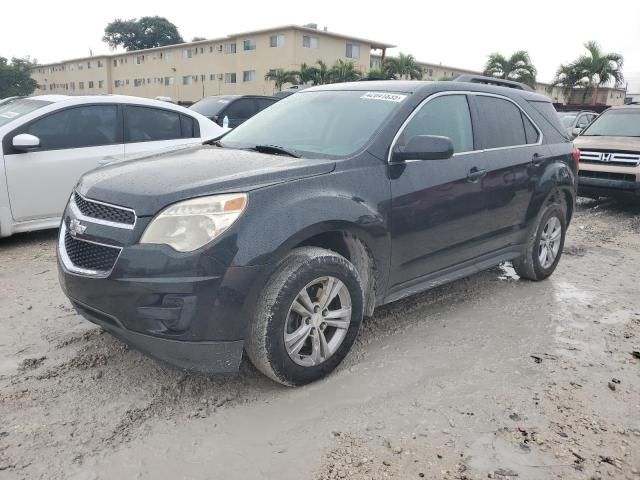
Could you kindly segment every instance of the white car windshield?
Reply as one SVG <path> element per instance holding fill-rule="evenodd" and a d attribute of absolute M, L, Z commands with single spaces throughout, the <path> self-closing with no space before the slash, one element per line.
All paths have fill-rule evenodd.
<path fill-rule="evenodd" d="M 222 138 L 220 144 L 225 147 L 236 148 L 253 148 L 257 146 L 275 146 L 294 152 L 297 156 L 338 158 L 351 155 L 360 150 L 409 95 L 401 93 L 366 91 L 327 91 L 303 91 L 290 96 L 276 103 L 250 119 Z"/>
<path fill-rule="evenodd" d="M 52 103 L 47 101 L 31 99 L 21 99 L 4 105 L 0 106 L 0 127 L 1 127 L 8 123 L 29 113 Z"/>

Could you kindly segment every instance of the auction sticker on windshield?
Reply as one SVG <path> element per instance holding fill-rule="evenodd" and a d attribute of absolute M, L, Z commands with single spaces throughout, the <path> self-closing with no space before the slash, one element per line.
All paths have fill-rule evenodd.
<path fill-rule="evenodd" d="M 399 103 L 403 101 L 407 96 L 407 95 L 393 93 L 381 92 L 367 92 L 359 98 L 374 100 L 389 101 Z"/>

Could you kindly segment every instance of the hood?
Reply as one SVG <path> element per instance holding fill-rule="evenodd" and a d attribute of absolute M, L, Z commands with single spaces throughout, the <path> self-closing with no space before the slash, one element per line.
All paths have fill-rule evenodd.
<path fill-rule="evenodd" d="M 89 172 L 80 179 L 77 190 L 88 198 L 131 208 L 140 216 L 154 215 L 161 209 L 170 204 L 193 197 L 220 193 L 245 192 L 258 188 L 331 172 L 335 166 L 334 160 L 301 159 L 242 150 L 221 148 L 212 146 L 198 146 L 177 152 L 114 164 Z"/>
<path fill-rule="evenodd" d="M 580 136 L 574 139 L 574 145 L 578 148 L 588 150 L 592 149 L 597 150 L 606 150 L 634 152 L 640 153 L 640 138 L 632 137 L 600 136 Z"/>

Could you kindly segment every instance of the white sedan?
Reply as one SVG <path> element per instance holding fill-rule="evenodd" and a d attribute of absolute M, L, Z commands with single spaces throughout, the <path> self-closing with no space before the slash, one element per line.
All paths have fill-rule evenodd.
<path fill-rule="evenodd" d="M 76 96 L 45 95 L 16 100 L 0 107 L 0 238 L 19 232 L 57 227 L 69 195 L 80 176 L 90 170 L 111 163 L 200 143 L 219 137 L 225 130 L 207 118 L 191 110 L 165 102 L 129 96 Z"/>

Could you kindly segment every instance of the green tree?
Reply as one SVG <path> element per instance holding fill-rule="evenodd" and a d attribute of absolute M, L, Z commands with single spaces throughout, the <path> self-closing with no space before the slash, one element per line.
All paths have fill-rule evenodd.
<path fill-rule="evenodd" d="M 361 73 L 357 70 L 353 61 L 348 61 L 346 62 L 341 59 L 338 59 L 331 68 L 329 72 L 329 76 L 331 80 L 331 83 L 338 83 L 354 81 L 361 79 Z"/>
<path fill-rule="evenodd" d="M 204 37 L 196 36 L 194 37 L 193 37 L 191 41 L 194 42 L 203 41 L 207 39 Z"/>
<path fill-rule="evenodd" d="M 329 68 L 326 63 L 321 60 L 318 60 L 314 67 L 316 70 L 316 76 L 313 82 L 315 86 L 316 85 L 323 85 L 331 82 L 331 72 Z"/>
<path fill-rule="evenodd" d="M 277 90 L 281 92 L 283 85 L 289 83 L 296 84 L 298 79 L 298 73 L 294 71 L 288 71 L 281 68 L 276 69 L 272 69 L 266 74 L 264 78 L 268 81 L 273 81 Z"/>
<path fill-rule="evenodd" d="M 12 58 L 10 64 L 5 57 L 0 57 L 0 98 L 4 98 L 14 96 L 28 96 L 37 88 L 38 84 L 31 76 L 31 69 L 35 66 L 35 62 L 28 58 Z"/>
<path fill-rule="evenodd" d="M 175 44 L 184 43 L 184 41 L 180 35 L 176 26 L 165 18 L 157 16 L 146 16 L 138 19 L 131 19 L 127 20 L 117 19 L 107 25 L 104 32 L 103 41 L 107 42 L 111 48 L 123 47 L 126 51 L 131 51 Z"/>
<path fill-rule="evenodd" d="M 305 85 L 310 83 L 317 84 L 316 81 L 318 74 L 318 70 L 316 67 L 307 65 L 306 63 L 302 63 L 299 70 L 294 72 L 297 77 L 297 82 L 300 84 L 305 84 Z"/>
<path fill-rule="evenodd" d="M 388 80 L 396 78 L 388 72 L 383 69 L 373 68 L 368 71 L 367 75 L 367 79 L 372 80 Z"/>
<path fill-rule="evenodd" d="M 604 53 L 596 41 L 589 41 L 583 45 L 589 53 L 587 55 L 583 55 L 566 65 L 561 65 L 557 71 L 554 83 L 558 85 L 562 85 L 570 91 L 577 86 L 582 86 L 585 90 L 583 93 L 583 103 L 589 90 L 593 92 L 592 99 L 592 104 L 595 105 L 597 98 L 597 93 L 599 88 L 613 84 L 616 88 L 624 82 L 624 77 L 622 71 L 624 60 L 622 55 L 617 53 Z"/>
<path fill-rule="evenodd" d="M 418 80 L 422 79 L 423 73 L 421 68 L 412 54 L 407 55 L 401 52 L 398 57 L 392 57 L 385 59 L 383 69 L 389 78 Z"/>
<path fill-rule="evenodd" d="M 485 66 L 483 75 L 520 82 L 535 88 L 537 69 L 533 66 L 528 51 L 521 50 L 514 53 L 508 58 L 501 54 L 495 53 L 489 55 L 488 60 Z"/>

